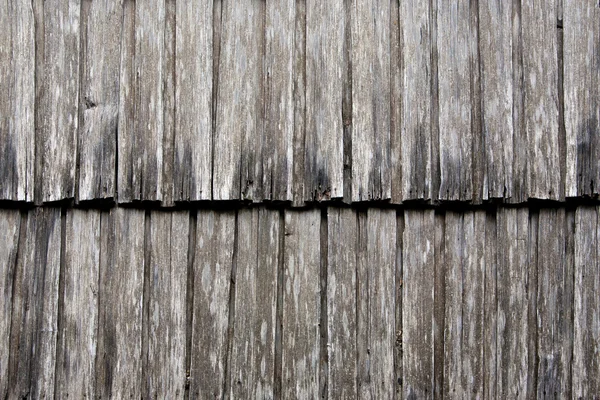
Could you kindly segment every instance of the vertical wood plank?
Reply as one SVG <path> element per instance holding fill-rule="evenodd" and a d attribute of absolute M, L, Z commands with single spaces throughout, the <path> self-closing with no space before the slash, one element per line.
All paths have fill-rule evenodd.
<path fill-rule="evenodd" d="M 470 200 L 473 193 L 473 160 L 472 147 L 477 133 L 474 129 L 473 120 L 475 111 L 472 107 L 472 99 L 474 95 L 473 79 L 474 69 L 477 65 L 477 32 L 472 25 L 470 2 L 453 0 L 449 1 L 438 0 L 437 7 L 437 40 L 438 62 L 440 167 L 441 176 L 439 200 Z"/>
<path fill-rule="evenodd" d="M 402 28 L 400 17 L 400 2 L 396 1 L 391 1 L 389 13 L 390 45 L 390 156 L 390 179 L 391 203 L 399 205 L 402 201 L 402 142 L 401 135 L 402 111 L 402 107 L 403 101 L 402 97 L 403 83 L 401 58 L 403 37 Z"/>
<path fill-rule="evenodd" d="M 485 155 L 485 180 L 483 194 L 483 199 L 504 198 L 511 198 L 513 190 L 513 96 L 513 45 L 512 38 L 513 22 L 513 6 L 511 2 L 504 2 L 500 0 L 478 2 L 479 10 L 479 27 L 481 84 L 483 132 Z"/>
<path fill-rule="evenodd" d="M 352 74 L 352 201 L 359 201 L 389 199 L 391 195 L 390 150 L 390 98 L 391 92 L 390 61 L 390 31 L 389 16 L 391 8 L 389 0 L 353 0 L 351 8 L 352 57 L 351 62 Z"/>
<path fill-rule="evenodd" d="M 320 345 L 319 328 L 321 304 L 320 297 L 320 210 L 314 209 L 303 211 L 285 211 L 284 279 L 282 345 L 282 398 L 315 398 L 319 396 L 319 353 Z"/>
<path fill-rule="evenodd" d="M 54 395 L 58 307 L 58 284 L 60 265 L 61 231 L 61 213 L 59 208 L 38 208 L 28 212 L 22 254 L 19 256 L 13 288 L 13 299 L 12 320 L 10 337 L 9 380 L 9 398 L 21 398 L 29 396 L 36 398 L 52 397 Z"/>
<path fill-rule="evenodd" d="M 402 323 L 403 329 L 402 344 L 404 357 L 403 362 L 403 398 L 433 398 L 434 369 L 433 360 L 434 340 L 433 336 L 434 326 L 434 283 L 432 279 L 435 275 L 434 249 L 435 237 L 434 210 L 405 210 L 405 228 L 403 240 L 403 319 Z"/>
<path fill-rule="evenodd" d="M 175 186 L 174 182 L 175 176 L 174 172 L 175 158 L 175 147 L 177 143 L 176 128 L 176 58 L 177 51 L 176 46 L 176 31 L 177 5 L 175 0 L 165 0 L 165 21 L 164 48 L 164 62 L 162 78 L 164 118 L 163 123 L 162 158 L 164 161 L 162 168 L 162 187 L 162 206 L 167 207 L 171 207 L 175 205 Z"/>
<path fill-rule="evenodd" d="M 438 212 L 434 214 L 434 276 L 433 280 L 434 284 L 433 293 L 434 300 L 433 305 L 433 374 L 432 390 L 434 399 L 443 397 L 444 381 L 444 353 L 445 307 L 446 266 L 445 257 L 445 224 L 446 214 Z"/>
<path fill-rule="evenodd" d="M 52 0 L 43 2 L 43 22 L 37 20 L 35 25 L 40 25 L 38 29 L 43 29 L 43 43 L 36 43 L 40 48 L 40 54 L 43 58 L 38 65 L 36 73 L 36 85 L 39 89 L 36 130 L 36 163 L 39 163 L 36 179 L 40 184 L 36 186 L 40 192 L 36 197 L 38 202 L 59 200 L 74 197 L 77 143 L 79 90 L 79 20 L 80 2 L 75 0 Z M 37 40 L 41 39 L 41 33 Z"/>
<path fill-rule="evenodd" d="M 599 81 L 600 29 L 597 22 L 600 17 L 600 10 L 596 2 L 565 0 L 563 25 L 564 35 L 564 68 L 565 120 L 567 147 L 566 197 L 597 194 L 600 186 L 600 143 L 598 139 L 600 129 L 599 100 L 600 92 L 598 88 Z"/>
<path fill-rule="evenodd" d="M 96 391 L 98 396 L 104 398 L 140 398 L 142 393 L 142 310 L 144 278 L 144 261 L 145 214 L 143 210 L 117 208 L 102 214 L 101 221 L 100 274 L 98 349 L 96 360 Z"/>
<path fill-rule="evenodd" d="M 573 398 L 589 398 L 600 392 L 600 381 L 589 378 L 600 376 L 600 361 L 597 355 L 600 344 L 600 333 L 598 328 L 600 313 L 600 302 L 598 295 L 600 288 L 600 274 L 598 266 L 598 209 L 594 207 L 579 207 L 576 212 L 575 229 L 575 266 L 574 329 L 573 356 L 573 363 L 572 370 L 573 374 L 572 393 Z"/>
<path fill-rule="evenodd" d="M 123 16 L 123 6 L 121 1 L 112 0 L 108 1 L 93 1 L 89 3 L 87 20 L 85 36 L 88 40 L 81 45 L 84 50 L 81 61 L 84 65 L 83 69 L 84 73 L 81 84 L 83 97 L 79 103 L 84 106 L 83 115 L 83 125 L 79 130 L 78 146 L 79 150 L 79 200 L 89 200 L 114 197 L 116 188 L 115 178 L 117 129 L 118 125 L 120 65 Z"/>
<path fill-rule="evenodd" d="M 565 251 L 567 238 L 565 215 L 565 209 L 541 209 L 539 216 L 538 239 L 538 258 L 537 262 L 538 280 L 537 313 L 538 343 L 538 372 L 537 397 L 557 397 L 566 398 L 570 397 L 571 387 L 571 372 L 573 329 L 572 323 L 573 291 L 573 266 L 567 263 Z"/>
<path fill-rule="evenodd" d="M 144 382 L 144 398 L 183 397 L 186 373 L 185 367 L 186 353 L 186 328 L 187 322 L 186 313 L 188 252 L 189 216 L 188 212 L 166 212 L 156 211 L 151 213 L 150 226 L 150 257 L 148 316 L 148 324 L 144 333 L 147 337 L 148 348 L 143 360 L 142 366 L 146 378 Z"/>
<path fill-rule="evenodd" d="M 274 384 L 275 336 L 275 326 L 277 295 L 277 275 L 280 249 L 279 248 L 280 229 L 279 212 L 262 208 L 240 210 L 238 216 L 238 232 L 242 232 L 238 238 L 235 294 L 236 312 L 230 362 L 231 378 L 231 398 L 273 398 Z"/>
<path fill-rule="evenodd" d="M 213 0 L 200 2 L 176 1 L 176 46 L 175 99 L 176 103 L 174 165 L 173 172 L 174 200 L 211 200 L 212 149 L 213 143 L 212 118 L 213 66 Z"/>
<path fill-rule="evenodd" d="M 234 254 L 234 247 L 236 215 L 233 211 L 219 212 L 208 210 L 200 210 L 198 214 L 194 272 L 194 294 L 190 383 L 190 398 L 221 398 L 223 394 L 225 375 L 226 345 L 229 310 L 229 299 L 231 271 Z"/>
<path fill-rule="evenodd" d="M 74 210 L 67 212 L 66 223 L 64 265 L 63 271 L 64 276 L 62 320 L 60 321 L 62 341 L 59 347 L 62 351 L 57 356 L 57 380 L 55 396 L 62 398 L 95 398 L 95 363 L 97 352 L 99 281 L 100 251 L 100 230 L 101 212 L 94 210 Z"/>
<path fill-rule="evenodd" d="M 357 396 L 357 386 L 356 382 L 357 370 L 357 317 L 356 313 L 357 307 L 356 281 L 358 228 L 356 211 L 346 208 L 328 208 L 328 234 L 327 297 L 328 337 L 329 342 L 328 351 L 329 366 L 328 381 L 328 398 L 353 398 Z"/>
<path fill-rule="evenodd" d="M 498 252 L 497 225 L 496 212 L 492 213 L 490 211 L 487 215 L 485 225 L 485 242 L 484 246 L 485 250 L 484 285 L 483 347 L 483 397 L 491 399 L 496 398 L 497 378 L 496 367 L 497 369 L 497 316 L 498 312 L 497 283 L 497 268 Z"/>
<path fill-rule="evenodd" d="M 521 6 L 522 15 L 524 98 L 524 116 L 527 139 L 528 171 L 528 197 L 558 200 L 565 195 L 559 193 L 561 173 L 559 156 L 558 69 L 557 51 L 558 37 L 556 30 L 557 18 L 556 0 L 547 1 L 529 0 L 523 2 Z"/>
<path fill-rule="evenodd" d="M 262 134 L 264 129 L 263 78 L 263 71 L 265 7 L 264 2 L 257 0 L 245 0 L 234 2 L 225 2 L 222 6 L 221 45 L 218 76 L 218 95 L 216 113 L 216 129 L 214 139 L 214 154 L 213 199 L 218 200 L 247 199 L 258 201 L 262 200 Z"/>
<path fill-rule="evenodd" d="M 34 16 L 32 6 L 21 1 L 4 0 L 0 5 L 0 24 L 5 28 L 0 40 L 0 89 L 3 94 L 0 104 L 0 176 L 0 200 L 34 201 L 35 129 L 35 39 Z"/>
<path fill-rule="evenodd" d="M 0 241 L 0 352 L 0 397 L 7 398 L 9 387 L 9 364 L 11 324 L 11 318 L 13 307 L 13 282 L 16 266 L 21 224 L 21 218 L 20 213 L 16 210 L 0 210 L 0 229 L 4 234 L 4 240 Z"/>
<path fill-rule="evenodd" d="M 293 145 L 293 157 L 292 172 L 293 176 L 292 189 L 292 206 L 300 206 L 304 204 L 305 176 L 305 156 L 306 120 L 306 84 L 307 80 L 306 73 L 306 0 L 298 0 L 296 3 L 296 8 L 294 28 L 294 56 L 292 68 L 293 68 L 293 96 L 294 118 Z"/>
<path fill-rule="evenodd" d="M 305 200 L 317 201 L 343 197 L 343 125 L 341 117 L 344 34 L 345 19 L 343 0 L 323 2 L 319 0 L 306 0 L 306 127 L 305 150 Z"/>

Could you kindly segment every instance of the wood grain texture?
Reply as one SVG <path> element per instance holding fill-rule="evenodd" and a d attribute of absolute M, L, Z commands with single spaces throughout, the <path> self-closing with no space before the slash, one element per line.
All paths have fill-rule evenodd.
<path fill-rule="evenodd" d="M 521 6 L 523 51 L 524 103 L 524 112 L 525 130 L 527 138 L 528 174 L 527 192 L 529 197 L 534 198 L 559 200 L 565 196 L 560 192 L 561 173 L 559 147 L 558 71 L 557 48 L 558 44 L 557 23 L 557 0 L 547 1 L 531 0 L 523 2 Z"/>
<path fill-rule="evenodd" d="M 121 60 L 121 45 L 123 14 L 123 2 L 116 0 L 89 2 L 86 24 L 81 27 L 86 30 L 82 36 L 86 41 L 81 44 L 82 50 L 81 62 L 83 66 L 83 75 L 80 81 L 82 98 L 78 101 L 83 110 L 83 125 L 79 127 L 78 145 L 79 151 L 79 200 L 91 200 L 115 197 L 116 188 L 115 175 L 116 163 L 116 150 L 119 104 L 119 87 Z"/>
<path fill-rule="evenodd" d="M 345 23 L 344 2 L 340 0 L 324 2 L 317 0 L 306 0 L 306 119 L 304 196 L 307 201 L 343 198 L 343 125 L 340 107 L 342 103 L 344 29 Z"/>
<path fill-rule="evenodd" d="M 372 1 L 366 0 L 353 0 L 350 13 L 352 38 L 351 46 L 352 107 L 352 192 L 351 197 L 352 201 L 378 200 L 391 198 L 390 145 L 390 97 L 391 93 L 390 26 L 388 17 L 391 9 L 391 1 L 381 0 Z"/>
<path fill-rule="evenodd" d="M 190 398 L 221 398 L 224 389 L 225 371 L 227 334 L 229 311 L 229 300 L 231 271 L 233 263 L 236 215 L 233 211 L 221 212 L 203 210 L 198 212 L 194 272 L 193 318 L 190 381 Z"/>
<path fill-rule="evenodd" d="M 597 194 L 600 186 L 600 143 L 598 139 L 600 130 L 599 99 L 600 93 L 598 89 L 600 64 L 598 59 L 600 52 L 598 43 L 600 39 L 600 28 L 597 23 L 600 16 L 600 11 L 596 3 L 589 1 L 580 1 L 564 0 L 563 30 L 564 34 L 564 95 L 566 138 L 567 144 L 566 197 Z"/>
<path fill-rule="evenodd" d="M 600 288 L 600 277 L 598 257 L 598 207 L 581 207 L 576 210 L 575 227 L 575 246 L 574 253 L 575 257 L 574 272 L 575 276 L 574 287 L 575 292 L 574 301 L 574 330 L 572 376 L 572 396 L 576 398 L 589 398 L 600 392 L 600 382 L 596 379 L 589 379 L 594 376 L 600 376 L 600 361 L 597 356 L 600 345 L 600 332 L 598 328 L 600 313 L 600 302 L 597 295 Z"/>
<path fill-rule="evenodd" d="M 103 398 L 139 398 L 142 394 L 142 323 L 144 275 L 145 262 L 144 251 L 145 214 L 143 210 L 117 208 L 101 214 L 100 277 L 99 291 L 98 348 L 95 367 L 96 375 L 96 394 Z"/>
<path fill-rule="evenodd" d="M 279 212 L 271 210 L 254 208 L 239 211 L 238 222 L 237 260 L 235 286 L 235 300 L 236 308 L 230 362 L 231 380 L 229 397 L 234 398 L 273 398 L 274 385 L 275 334 L 278 265 L 280 254 L 279 244 L 280 232 L 280 223 Z"/>
<path fill-rule="evenodd" d="M 143 397 L 148 398 L 183 397 L 186 383 L 186 334 L 187 318 L 186 314 L 188 253 L 189 217 L 188 212 L 166 212 L 156 211 L 151 213 L 150 222 L 150 249 L 145 250 L 150 252 L 149 278 L 148 280 L 149 294 L 147 315 L 148 321 L 143 333 L 146 337 L 147 349 L 141 350 L 148 353 L 143 355 L 142 365 L 144 377 Z"/>
<path fill-rule="evenodd" d="M 100 229 L 101 213 L 96 210 L 71 210 L 66 215 L 65 248 L 63 274 L 63 282 L 61 319 L 59 323 L 61 340 L 59 346 L 60 351 L 57 355 L 56 382 L 55 396 L 63 398 L 92 398 L 96 397 L 95 384 L 95 364 L 97 352 L 98 316 L 100 245 Z"/>
<path fill-rule="evenodd" d="M 285 211 L 284 278 L 282 342 L 282 398 L 315 398 L 319 396 L 319 353 L 320 345 L 319 326 L 321 305 L 320 300 L 320 210 L 315 209 L 304 211 Z"/>
<path fill-rule="evenodd" d="M 293 176 L 292 187 L 292 206 L 300 206 L 304 205 L 305 199 L 304 195 L 305 185 L 304 181 L 305 173 L 305 160 L 306 116 L 306 86 L 307 78 L 306 74 L 307 70 L 306 65 L 306 0 L 296 1 L 296 8 L 294 28 L 294 56 L 292 68 L 293 68 L 293 102 L 294 112 L 293 157 L 292 172 Z"/>
<path fill-rule="evenodd" d="M 263 2 L 256 0 L 245 0 L 236 2 L 224 2 L 222 6 L 221 37 L 218 77 L 218 88 L 214 142 L 213 199 L 218 200 L 245 199 L 261 201 L 263 197 L 262 188 L 262 162 L 263 152 L 262 143 L 264 126 L 263 93 L 263 71 L 265 6 Z"/>
<path fill-rule="evenodd" d="M 504 198 L 511 198 L 513 191 L 513 77 L 514 72 L 513 63 L 513 6 L 511 2 L 505 2 L 498 0 L 478 2 L 479 10 L 479 32 L 480 50 L 481 92 L 483 107 L 482 113 L 485 156 L 485 180 L 483 194 L 483 199 Z"/>
<path fill-rule="evenodd" d="M 9 386 L 8 398 L 21 398 L 25 397 L 42 398 L 54 396 L 56 349 L 58 330 L 58 310 L 61 233 L 61 211 L 57 208 L 38 208 L 27 214 L 26 233 L 23 237 L 23 251 L 19 250 L 19 256 L 16 267 L 13 289 L 13 300 L 8 377 Z"/>
<path fill-rule="evenodd" d="M 79 88 L 79 58 L 80 33 L 79 18 L 80 2 L 75 0 L 64 1 L 52 0 L 37 4 L 39 16 L 43 12 L 42 21 L 36 20 L 36 29 L 39 33 L 36 38 L 42 59 L 36 62 L 36 85 L 38 99 L 36 113 L 36 160 L 38 164 L 35 180 L 40 183 L 35 186 L 40 193 L 36 193 L 37 202 L 55 201 L 74 197 L 77 147 Z"/>
<path fill-rule="evenodd" d="M 5 239 L 0 242 L 0 336 L 0 397 L 7 398 L 9 387 L 9 358 L 10 348 L 11 318 L 13 307 L 13 282 L 16 266 L 21 224 L 21 218 L 20 213 L 16 210 L 0 210 L 0 229 L 4 234 Z"/>
<path fill-rule="evenodd" d="M 176 49 L 175 98 L 176 105 L 174 162 L 173 171 L 174 200 L 202 200 L 211 199 L 213 134 L 212 127 L 213 57 L 213 0 L 201 2 L 176 2 Z"/>
<path fill-rule="evenodd" d="M 435 237 L 434 211 L 404 210 L 405 226 L 403 241 L 403 296 L 402 300 L 403 310 L 402 332 L 403 364 L 403 398 L 433 398 L 434 368 L 433 362 L 434 336 L 434 287 L 435 265 L 434 261 Z"/>
<path fill-rule="evenodd" d="M 484 272 L 484 295 L 483 336 L 482 340 L 483 348 L 483 398 L 496 398 L 497 388 L 498 383 L 497 378 L 497 344 L 498 340 L 497 336 L 498 308 L 497 286 L 498 256 L 505 249 L 499 247 L 497 224 L 497 214 L 488 212 L 485 224 L 485 241 L 484 245 L 485 249 Z"/>
<path fill-rule="evenodd" d="M 0 89 L 3 95 L 0 101 L 0 174 L 0 200 L 33 201 L 34 197 L 35 133 L 35 45 L 34 18 L 32 6 L 21 1 L 5 0 L 0 3 L 0 24 L 5 28 L 0 38 Z"/>

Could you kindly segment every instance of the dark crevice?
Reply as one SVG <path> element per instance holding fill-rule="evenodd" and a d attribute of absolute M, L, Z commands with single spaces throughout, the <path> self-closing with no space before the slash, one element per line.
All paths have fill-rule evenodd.
<path fill-rule="evenodd" d="M 275 338 L 275 343 L 274 347 L 275 351 L 274 364 L 274 398 L 277 399 L 282 398 L 282 346 L 283 324 L 283 319 L 284 265 L 285 243 L 285 217 L 284 212 L 282 209 L 279 213 L 279 243 L 278 262 L 277 285 L 276 315 Z"/>
<path fill-rule="evenodd" d="M 319 380 L 319 393 L 321 399 L 326 399 L 328 394 L 328 366 L 329 362 L 328 347 L 329 349 L 328 326 L 327 291 L 328 291 L 327 281 L 328 271 L 327 267 L 328 261 L 328 241 L 327 208 L 321 209 L 320 230 L 320 322 L 319 326 L 320 340 L 320 357 Z"/>

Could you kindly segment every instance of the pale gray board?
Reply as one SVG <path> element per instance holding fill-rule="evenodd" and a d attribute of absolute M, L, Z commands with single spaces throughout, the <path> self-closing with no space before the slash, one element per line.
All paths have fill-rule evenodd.
<path fill-rule="evenodd" d="M 499 252 L 499 248 L 497 222 L 497 216 L 488 212 L 485 224 L 485 238 L 484 281 L 483 285 L 484 297 L 483 336 L 482 340 L 483 348 L 483 398 L 497 398 L 497 368 L 498 364 L 497 359 L 497 335 L 498 307 L 497 284 Z M 500 251 L 506 251 L 502 247 Z"/>
<path fill-rule="evenodd" d="M 22 235 L 23 242 L 19 244 L 12 296 L 12 305 L 10 341 L 10 355 L 8 359 L 8 398 L 50 398 L 54 396 L 55 388 L 55 373 L 56 349 L 58 333 L 59 277 L 61 250 L 61 211 L 57 208 L 37 208 L 27 214 L 26 222 L 20 227 L 27 230 Z"/>
<path fill-rule="evenodd" d="M 598 22 L 600 15 L 600 10 L 597 3 L 590 1 L 564 0 L 563 30 L 564 34 L 564 91 L 565 123 L 567 143 L 566 156 L 566 197 L 598 194 L 600 185 L 600 124 L 599 120 L 600 94 L 599 86 L 600 29 Z"/>
<path fill-rule="evenodd" d="M 79 165 L 78 200 L 88 200 L 114 198 L 116 187 L 115 177 L 116 161 L 116 149 L 119 103 L 119 86 L 121 62 L 121 43 L 123 20 L 123 8 L 122 1 L 117 0 L 82 2 L 81 30 L 81 69 L 83 73 L 80 83 L 80 94 L 79 103 L 81 119 L 78 139 Z"/>
<path fill-rule="evenodd" d="M 189 397 L 194 398 L 219 398 L 223 397 L 227 357 L 227 343 L 231 273 L 234 260 L 234 248 L 236 215 L 233 211 L 219 212 L 208 210 L 198 211 L 196 245 L 193 268 L 194 273 L 193 318 Z"/>
<path fill-rule="evenodd" d="M 0 3 L 0 26 L 4 27 L 0 40 L 0 90 L 2 94 L 0 102 L 0 200 L 34 201 L 35 132 L 35 46 L 34 17 L 32 6 L 17 0 L 7 0 Z"/>
<path fill-rule="evenodd" d="M 235 318 L 233 322 L 233 335 L 230 354 L 230 394 L 230 398 L 274 398 L 274 389 L 275 341 L 278 269 L 281 249 L 280 248 L 280 213 L 275 210 L 254 208 L 239 211 L 237 219 L 237 252 L 235 282 Z"/>
<path fill-rule="evenodd" d="M 306 1 L 297 1 L 295 5 L 296 7 L 296 16 L 294 26 L 294 51 L 292 69 L 293 83 L 293 105 L 294 113 L 293 118 L 294 126 L 292 148 L 293 153 L 292 174 L 292 206 L 301 206 L 305 204 L 305 198 L 304 194 L 305 186 L 304 180 L 305 170 L 305 160 L 306 116 L 306 82 L 307 78 L 306 61 Z"/>

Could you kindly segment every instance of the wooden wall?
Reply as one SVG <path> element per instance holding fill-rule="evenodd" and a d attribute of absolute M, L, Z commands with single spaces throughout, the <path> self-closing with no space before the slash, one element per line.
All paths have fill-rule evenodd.
<path fill-rule="evenodd" d="M 96 210 L 42 207 L 29 210 L 0 210 L 0 336 L 0 397 L 113 398 L 213 397 L 252 398 L 428 398 L 444 396 L 448 398 L 591 398 L 600 393 L 599 332 L 600 298 L 599 207 L 474 209 L 465 211 L 373 208 L 271 209 L 261 206 L 227 210 L 160 211 L 123 208 Z"/>

